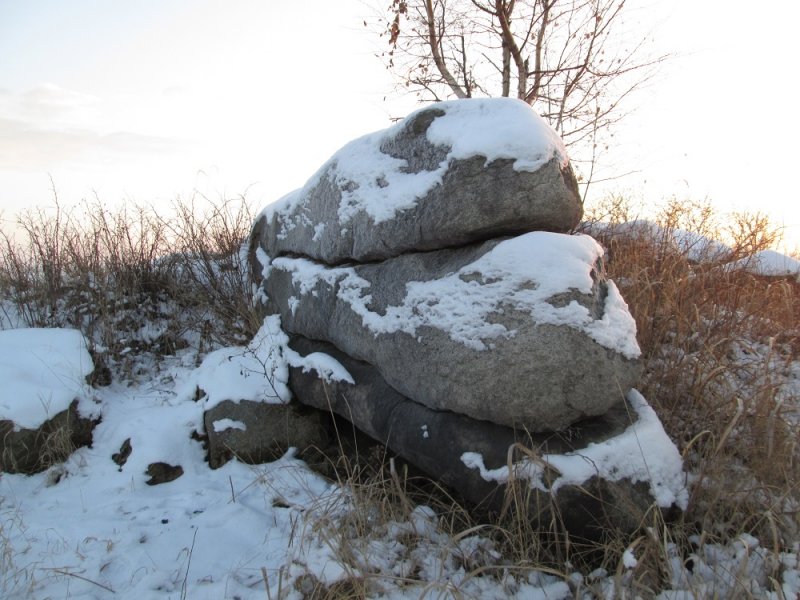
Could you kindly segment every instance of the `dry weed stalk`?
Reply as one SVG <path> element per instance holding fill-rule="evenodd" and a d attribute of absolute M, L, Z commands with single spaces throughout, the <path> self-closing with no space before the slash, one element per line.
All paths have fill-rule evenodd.
<path fill-rule="evenodd" d="M 600 209 L 605 226 L 593 232 L 608 250 L 607 270 L 620 288 L 636 320 L 646 371 L 641 390 L 657 409 L 666 428 L 680 448 L 693 475 L 689 509 L 680 522 L 667 524 L 655 510 L 637 535 L 630 539 L 609 538 L 597 548 L 582 548 L 563 530 L 556 511 L 547 532 L 532 529 L 526 483 L 511 481 L 508 518 L 480 531 L 492 535 L 514 563 L 503 568 L 536 568 L 578 560 L 584 551 L 602 554 L 604 564 L 622 580 L 621 556 L 626 549 L 636 549 L 638 563 L 626 585 L 647 598 L 667 582 L 674 549 L 717 542 L 730 543 L 743 533 L 752 533 L 777 553 L 796 537 L 800 502 L 796 427 L 784 414 L 798 399 L 787 396 L 785 373 L 795 361 L 800 344 L 800 284 L 790 279 L 766 278 L 726 267 L 731 260 L 744 260 L 775 242 L 777 233 L 762 215 L 736 215 L 725 224 L 708 205 L 671 202 L 653 224 L 634 224 L 634 209 L 622 199 L 615 199 Z M 1 234 L 0 285 L 28 326 L 78 326 L 112 354 L 122 354 L 144 305 L 176 336 L 204 321 L 212 330 L 205 334 L 218 343 L 239 343 L 254 333 L 260 324 L 250 303 L 250 285 L 240 250 L 254 217 L 245 200 L 221 201 L 203 213 L 194 202 L 176 204 L 173 217 L 162 217 L 144 208 L 111 212 L 96 200 L 79 216 L 59 208 L 56 197 L 55 211 L 30 210 L 18 218 L 19 235 Z M 434 484 L 408 476 L 380 451 L 361 462 L 343 449 L 334 462 L 342 487 L 351 492 L 351 506 L 327 531 L 345 559 L 358 566 L 359 544 L 389 522 L 406 520 L 416 502 L 434 506 L 442 530 L 457 541 L 477 527 L 465 509 Z M 369 574 L 329 588 L 313 587 L 316 597 L 360 597 L 370 589 Z M 728 250 L 684 234 L 685 230 L 728 242 Z M 473 574 L 488 572 L 486 567 L 474 566 Z M 177 310 L 163 310 L 170 302 Z"/>
<path fill-rule="evenodd" d="M 784 548 L 797 531 L 796 512 L 798 505 L 797 426 L 783 414 L 786 407 L 799 399 L 787 397 L 786 375 L 799 347 L 800 285 L 790 278 L 768 278 L 728 266 L 731 261 L 744 261 L 776 242 L 779 233 L 763 215 L 735 214 L 723 228 L 709 206 L 671 202 L 652 223 L 640 222 L 635 230 L 621 224 L 630 220 L 631 206 L 619 201 L 604 208 L 606 224 L 597 236 L 608 250 L 607 272 L 618 284 L 637 323 L 645 367 L 642 393 L 655 405 L 668 432 L 683 452 L 688 466 L 697 475 L 691 488 L 691 503 L 682 526 L 703 533 L 709 541 L 728 541 L 745 532 Z M 686 231 L 726 240 L 730 248 L 724 249 Z M 687 537 L 674 526 L 670 529 L 676 537 Z"/>
<path fill-rule="evenodd" d="M 55 195 L 52 209 L 32 209 L 18 215 L 14 232 L 0 231 L 0 288 L 26 326 L 40 327 L 74 327 L 83 330 L 94 347 L 119 360 L 131 349 L 170 353 L 185 343 L 184 334 L 190 329 L 198 329 L 215 343 L 232 344 L 249 340 L 259 327 L 252 304 L 249 277 L 239 251 L 249 232 L 254 213 L 244 198 L 214 202 L 204 198 L 205 211 L 199 210 L 193 199 L 188 203 L 176 200 L 171 216 L 158 215 L 153 208 L 138 206 L 109 209 L 98 198 L 70 210 L 62 209 Z M 156 336 L 140 331 L 151 321 L 161 333 Z"/>

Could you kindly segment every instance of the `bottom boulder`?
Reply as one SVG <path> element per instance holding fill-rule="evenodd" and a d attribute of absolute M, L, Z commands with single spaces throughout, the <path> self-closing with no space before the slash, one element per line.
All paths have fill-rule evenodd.
<path fill-rule="evenodd" d="M 313 447 L 323 447 L 327 445 L 328 433 L 327 415 L 296 403 L 278 404 L 243 400 L 236 402 L 226 399 L 204 413 L 204 424 L 208 440 L 208 458 L 210 467 L 216 469 L 235 457 L 239 460 L 251 464 L 269 462 L 278 458 L 291 446 L 301 451 Z"/>
<path fill-rule="evenodd" d="M 502 512 L 511 492 L 524 503 L 530 519 L 543 529 L 550 529 L 554 521 L 576 538 L 597 540 L 607 534 L 609 529 L 631 533 L 639 527 L 647 513 L 655 507 L 665 512 L 685 508 L 687 498 L 680 455 L 644 398 L 632 389 L 625 400 L 602 416 L 584 420 L 563 431 L 533 434 L 450 412 L 432 410 L 399 394 L 385 382 L 378 371 L 367 363 L 354 360 L 328 344 L 295 337 L 290 347 L 302 355 L 323 351 L 338 360 L 356 383 L 325 381 L 314 371 L 291 368 L 289 385 L 299 401 L 322 410 L 332 410 L 418 468 L 455 491 L 484 514 Z"/>
<path fill-rule="evenodd" d="M 79 400 L 75 400 L 68 408 L 45 421 L 36 429 L 23 428 L 16 426 L 12 420 L 0 420 L 0 472 L 32 474 L 45 470 L 51 466 L 65 461 L 76 448 L 83 446 L 90 446 L 92 442 L 92 431 L 99 420 L 82 417 L 78 411 Z"/>

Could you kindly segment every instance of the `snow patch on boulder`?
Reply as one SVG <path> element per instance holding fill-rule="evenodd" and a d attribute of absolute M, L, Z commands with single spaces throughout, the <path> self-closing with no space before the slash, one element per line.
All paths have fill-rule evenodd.
<path fill-rule="evenodd" d="M 303 201 L 328 173 L 333 173 L 333 182 L 344 191 L 338 210 L 339 223 L 344 224 L 361 212 L 368 214 L 376 223 L 392 219 L 400 212 L 414 207 L 417 201 L 442 181 L 450 161 L 467 159 L 476 156 L 485 156 L 488 163 L 498 159 L 512 159 L 514 170 L 533 172 L 555 157 L 563 167 L 568 164 L 567 152 L 560 138 L 546 122 L 523 101 L 507 98 L 493 98 L 442 102 L 420 109 L 389 129 L 368 134 L 350 142 L 334 154 L 307 182 L 301 189 L 293 191 L 265 209 L 261 214 L 269 220 L 276 213 L 284 215 L 282 236 L 301 223 L 291 216 L 299 202 Z M 403 131 L 404 123 L 413 120 L 417 114 L 433 107 L 443 110 L 444 114 L 434 120 L 426 134 L 429 143 L 450 147 L 449 151 L 436 169 L 414 173 L 406 172 L 407 161 L 382 152 L 381 145 Z"/>
<path fill-rule="evenodd" d="M 482 455 L 474 452 L 465 452 L 462 456 L 462 462 L 469 468 L 479 470 L 483 480 L 507 483 L 511 477 L 528 480 L 534 488 L 555 494 L 563 486 L 580 486 L 595 476 L 614 482 L 626 479 L 634 483 L 645 482 L 649 485 L 651 494 L 661 508 L 666 508 L 675 505 L 685 510 L 688 504 L 688 493 L 680 453 L 665 431 L 655 412 L 637 390 L 631 390 L 627 396 L 627 402 L 636 415 L 638 419 L 621 434 L 600 443 L 592 443 L 583 449 L 565 454 L 542 454 L 539 461 L 524 460 L 514 464 L 512 474 L 507 466 L 490 470 L 485 467 Z M 558 474 L 548 488 L 544 481 L 545 469 L 553 470 Z"/>
<path fill-rule="evenodd" d="M 179 401 L 194 398 L 200 389 L 204 394 L 203 410 L 208 411 L 227 399 L 236 403 L 243 401 L 261 402 L 273 404 L 283 404 L 291 401 L 291 393 L 288 386 L 289 366 L 301 367 L 305 370 L 315 370 L 327 381 L 332 380 L 352 382 L 350 375 L 335 359 L 320 352 L 304 358 L 288 347 L 289 339 L 281 327 L 280 315 L 273 315 L 266 318 L 251 342 L 246 346 L 228 347 L 217 350 L 207 355 L 200 366 L 194 371 L 177 393 Z"/>
<path fill-rule="evenodd" d="M 338 284 L 337 296 L 348 303 L 363 320 L 363 325 L 375 334 L 403 332 L 415 337 L 420 327 L 432 327 L 447 333 L 451 339 L 475 350 L 491 348 L 491 340 L 513 337 L 516 332 L 488 318 L 507 309 L 528 312 L 535 323 L 569 326 L 585 333 L 598 343 L 632 360 L 641 354 L 636 339 L 636 325 L 615 285 L 609 281 L 602 317 L 597 320 L 585 306 L 573 301 L 563 306 L 551 304 L 552 298 L 573 291 L 591 295 L 594 282 L 591 271 L 603 255 L 603 249 L 590 236 L 557 234 L 548 232 L 532 232 L 500 243 L 476 261 L 445 277 L 427 281 L 414 281 L 407 284 L 406 295 L 401 304 L 388 307 L 384 314 L 370 310 L 370 283 L 358 275 L 353 267 L 329 268 L 304 258 L 278 258 L 271 262 L 271 267 L 291 273 L 293 283 L 303 295 L 313 292 L 318 283 L 324 282 L 330 286 Z"/>
<path fill-rule="evenodd" d="M 0 420 L 11 420 L 17 428 L 37 429 L 47 420 L 68 409 L 74 400 L 79 399 L 79 410 L 84 417 L 94 417 L 95 408 L 88 400 L 92 393 L 85 379 L 95 369 L 84 337 L 79 331 L 68 329 L 24 328 L 0 331 L 0 379 L 3 383 L 0 389 Z"/>

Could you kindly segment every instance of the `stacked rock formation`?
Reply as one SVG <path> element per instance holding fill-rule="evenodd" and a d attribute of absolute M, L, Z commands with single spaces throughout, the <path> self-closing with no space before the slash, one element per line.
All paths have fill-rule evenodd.
<path fill-rule="evenodd" d="M 337 359 L 350 375 L 347 381 L 328 381 L 314 371 L 292 368 L 289 384 L 299 402 L 337 412 L 420 468 L 452 486 L 471 501 L 495 507 L 502 496 L 496 469 L 507 465 L 509 450 L 518 441 L 540 453 L 566 453 L 625 434 L 637 412 L 624 404 L 640 373 L 634 323 L 614 284 L 603 277 L 601 248 L 591 237 L 568 234 L 579 222 L 583 207 L 565 149 L 556 135 L 525 103 L 507 99 L 444 102 L 416 112 L 392 128 L 356 140 L 335 154 L 302 189 L 289 195 L 260 214 L 252 232 L 249 256 L 266 314 L 278 314 L 293 349 L 302 356 L 321 351 Z M 619 485 L 609 486 L 609 478 L 595 477 L 594 484 L 579 483 L 594 494 L 594 500 L 558 508 L 572 530 L 589 536 L 588 526 L 631 526 L 632 511 L 619 507 Z M 624 495 L 644 510 L 659 495 L 657 482 L 627 478 Z M 659 504 L 670 505 L 669 494 L 660 494 Z M 568 497 L 567 485 L 557 496 Z"/>

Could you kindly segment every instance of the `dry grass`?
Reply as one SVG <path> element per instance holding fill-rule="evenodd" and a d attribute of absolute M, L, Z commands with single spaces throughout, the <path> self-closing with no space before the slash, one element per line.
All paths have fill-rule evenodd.
<path fill-rule="evenodd" d="M 797 539 L 797 507 L 800 500 L 796 422 L 785 411 L 796 408 L 798 400 L 786 387 L 788 370 L 800 347 L 800 284 L 793 278 L 769 278 L 726 267 L 728 261 L 745 259 L 773 244 L 780 235 L 762 215 L 735 215 L 721 224 L 709 206 L 670 202 L 656 220 L 658 229 L 642 225 L 638 231 L 621 233 L 615 225 L 631 221 L 630 206 L 618 203 L 606 207 L 604 222 L 612 224 L 597 236 L 609 251 L 608 275 L 617 282 L 636 320 L 646 370 L 641 390 L 658 411 L 668 433 L 678 445 L 695 477 L 691 483 L 689 508 L 681 523 L 673 525 L 668 533 L 680 543 L 693 534 L 701 536 L 703 543 L 715 541 L 730 542 L 742 534 L 753 534 L 772 549 L 785 548 Z M 696 231 L 715 239 L 725 239 L 731 250 L 680 244 L 681 230 Z"/>
<path fill-rule="evenodd" d="M 432 545 L 430 535 L 407 534 L 401 541 L 408 549 L 408 569 L 393 577 L 402 585 L 421 580 L 413 549 L 437 552 L 472 577 L 491 575 L 499 580 L 518 569 L 554 573 L 598 562 L 625 589 L 650 598 L 670 582 L 670 565 L 713 543 L 729 544 L 752 534 L 775 554 L 797 541 L 800 500 L 796 426 L 787 411 L 799 402 L 786 388 L 787 372 L 800 350 L 800 284 L 789 278 L 766 278 L 725 267 L 727 261 L 745 259 L 775 242 L 777 232 L 762 215 L 735 215 L 724 220 L 707 205 L 671 202 L 655 221 L 657 225 L 622 226 L 634 220 L 634 209 L 618 198 L 597 209 L 590 230 L 607 249 L 607 273 L 619 286 L 635 319 L 646 372 L 640 389 L 657 410 L 691 471 L 689 508 L 679 520 L 667 523 L 655 509 L 633 537 L 610 537 L 593 548 L 578 547 L 555 519 L 543 529 L 532 526 L 523 484 L 511 485 L 505 518 L 480 526 L 463 506 L 430 481 L 411 477 L 381 450 L 363 457 L 343 448 L 332 469 L 348 493 L 347 506 L 322 506 L 304 532 L 336 548 L 341 561 L 352 568 L 353 576 L 331 587 L 308 578 L 294 590 L 313 598 L 367 598 L 385 574 L 370 567 L 368 552 L 394 524 L 413 521 L 417 505 L 433 507 L 444 542 Z M 0 285 L 27 326 L 71 326 L 81 328 L 112 361 L 123 361 L 127 350 L 166 352 L 178 342 L 238 344 L 250 338 L 260 324 L 252 308 L 249 278 L 240 250 L 254 216 L 244 199 L 212 203 L 200 198 L 209 209 L 201 212 L 193 202 L 177 203 L 170 218 L 144 208 L 111 212 L 96 201 L 76 211 L 32 211 L 19 216 L 19 237 L 1 236 Z M 457 549 L 462 541 L 477 536 L 490 540 L 503 560 L 492 559 L 489 551 L 468 558 Z M 728 250 L 680 237 L 683 230 L 726 241 Z M 732 574 L 740 597 L 748 597 L 747 572 Z M 145 320 L 162 324 L 157 336 L 146 337 L 137 332 Z M 635 549 L 637 567 L 623 567 L 623 551 Z M 459 597 L 458 588 L 441 588 L 441 597 Z M 7 551 L 0 558 L 8 566 Z"/>
<path fill-rule="evenodd" d="M 211 310 L 216 323 L 223 326 L 211 327 L 210 333 L 216 343 L 248 343 L 262 323 L 252 302 L 252 291 L 245 253 L 245 244 L 256 215 L 245 197 L 214 202 L 203 196 L 186 202 L 177 202 L 172 206 L 176 217 L 162 222 L 171 235 L 174 250 L 177 254 L 181 284 L 191 290 L 196 297 Z"/>
<path fill-rule="evenodd" d="M 202 203 L 208 208 L 199 211 L 193 199 L 187 202 L 176 201 L 169 217 L 143 206 L 109 209 L 98 200 L 67 211 L 61 207 L 55 197 L 53 208 L 29 210 L 17 216 L 14 232 L 0 231 L 0 290 L 27 327 L 73 327 L 84 331 L 96 351 L 118 361 L 131 350 L 168 354 L 188 343 L 191 336 L 201 333 L 201 340 L 232 345 L 247 340 L 258 328 L 250 301 L 251 291 L 246 264 L 239 252 L 255 216 L 245 198 Z M 145 323 L 155 323 L 155 330 L 142 331 Z"/>
<path fill-rule="evenodd" d="M 502 565 L 464 564 L 469 577 L 490 575 L 499 579 L 514 569 L 551 573 L 568 580 L 565 565 L 587 572 L 598 565 L 615 581 L 617 595 L 654 597 L 674 580 L 676 564 L 689 564 L 709 546 L 737 547 L 753 558 L 738 562 L 737 571 L 724 573 L 728 587 L 713 592 L 728 597 L 754 598 L 752 566 L 759 559 L 747 536 L 755 536 L 774 559 L 797 540 L 800 499 L 796 421 L 786 412 L 800 402 L 787 387 L 788 370 L 800 348 L 800 285 L 793 278 L 769 278 L 725 266 L 733 260 L 744 260 L 774 244 L 780 235 L 762 215 L 739 214 L 723 219 L 706 204 L 670 202 L 652 224 L 621 225 L 635 220 L 632 208 L 622 200 L 604 205 L 603 226 L 590 222 L 591 231 L 607 249 L 607 272 L 620 288 L 636 321 L 645 370 L 641 391 L 656 408 L 668 433 L 680 448 L 689 471 L 689 509 L 676 520 L 666 521 L 659 510 L 650 511 L 638 532 L 628 537 L 610 533 L 605 541 L 587 547 L 568 535 L 555 516 L 550 523 L 536 526 L 529 512 L 525 481 L 509 485 L 507 509 L 500 520 L 478 527 L 467 510 L 447 496 L 426 499 L 443 518 L 438 526 L 447 539 L 456 540 L 477 530 L 494 544 L 504 559 Z M 409 517 L 409 507 L 421 502 L 404 478 L 400 486 L 386 460 L 370 462 L 385 465 L 366 476 L 351 464 L 339 469 L 343 485 L 353 491 L 353 504 L 347 518 L 352 527 L 334 527 L 342 559 L 356 568 L 360 564 L 351 546 L 364 543 L 387 523 Z M 356 577 L 339 596 L 330 588 L 315 588 L 314 597 L 365 597 L 365 579 Z M 760 586 L 775 589 L 782 565 L 776 560 L 762 567 Z M 580 584 L 570 583 L 577 598 L 585 590 L 604 596 L 608 593 L 586 579 Z M 701 237 L 684 236 L 685 231 L 724 241 L 728 247 L 705 243 Z M 629 549 L 637 557 L 636 567 L 625 566 L 622 554 Z M 712 592 L 689 581 L 698 598 Z M 443 592 L 443 597 L 459 597 L 458 587 Z"/>

